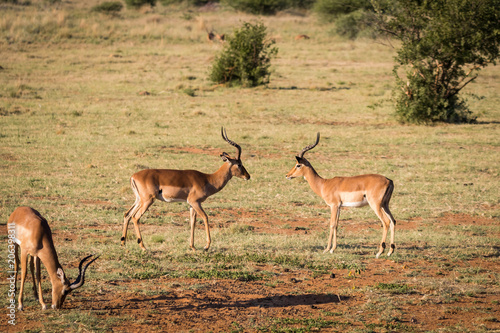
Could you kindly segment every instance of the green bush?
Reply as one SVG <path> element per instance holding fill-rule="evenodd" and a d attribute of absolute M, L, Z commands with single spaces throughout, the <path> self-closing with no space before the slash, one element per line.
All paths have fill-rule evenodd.
<path fill-rule="evenodd" d="M 372 10 L 372 6 L 370 0 L 317 0 L 312 8 L 313 12 L 315 12 L 321 19 L 325 21 L 332 22 L 343 15 L 349 14 L 358 10 L 363 9 L 368 10 Z"/>
<path fill-rule="evenodd" d="M 313 6 L 314 0 L 223 0 L 224 4 L 233 8 L 237 10 L 253 14 L 272 15 L 279 11 L 291 8 L 309 8 Z"/>
<path fill-rule="evenodd" d="M 311 10 L 316 13 L 322 21 L 329 22 L 335 22 L 336 27 L 335 32 L 339 35 L 350 39 L 354 39 L 360 36 L 364 36 L 373 38 L 376 36 L 372 28 L 372 24 L 374 12 L 373 7 L 370 0 L 317 0 Z"/>
<path fill-rule="evenodd" d="M 465 123 L 474 122 L 476 119 L 468 109 L 465 100 L 459 96 L 460 91 L 478 77 L 478 72 L 489 64 L 495 64 L 500 57 L 500 21 L 498 17 L 498 0 L 486 0 L 478 2 L 474 0 L 420 1 L 392 0 L 373 0 L 376 11 L 377 24 L 382 32 L 401 42 L 395 59 L 397 63 L 394 69 L 396 80 L 396 114 L 400 121 L 410 123 L 432 123 L 436 122 Z"/>
<path fill-rule="evenodd" d="M 122 10 L 123 6 L 122 2 L 118 1 L 112 1 L 110 2 L 104 2 L 100 4 L 93 7 L 92 10 L 94 12 L 98 12 L 108 14 L 116 14 Z"/>
<path fill-rule="evenodd" d="M 335 32 L 339 35 L 350 39 L 354 39 L 361 36 L 366 37 L 375 38 L 376 35 L 370 24 L 371 13 L 363 9 L 360 9 L 350 13 L 340 16 L 335 22 Z"/>
<path fill-rule="evenodd" d="M 229 6 L 237 10 L 249 13 L 256 14 L 270 15 L 274 14 L 278 11 L 283 10 L 286 6 L 286 0 L 225 0 L 224 3 Z"/>
<path fill-rule="evenodd" d="M 277 55 L 278 49 L 272 46 L 276 43 L 267 38 L 266 27 L 261 23 L 254 24 L 248 23 L 244 23 L 242 27 L 234 30 L 234 36 L 229 36 L 222 52 L 215 59 L 208 78 L 213 82 L 225 84 L 229 83 L 234 84 L 240 84 L 247 87 L 252 87 L 268 83 L 270 75 L 270 63 L 271 57 Z"/>
<path fill-rule="evenodd" d="M 433 69 L 427 70 L 420 68 L 418 73 L 413 66 L 407 69 L 406 78 L 405 82 L 396 74 L 398 66 L 395 67 L 396 86 L 395 90 L 396 100 L 396 115 L 399 121 L 403 123 L 429 123 L 438 122 L 461 123 L 473 123 L 477 119 L 467 107 L 466 102 L 457 95 L 448 96 L 446 89 L 441 89 L 436 85 L 434 71 Z M 427 73 L 424 77 L 420 73 Z M 403 91 L 399 87 L 404 87 Z"/>
<path fill-rule="evenodd" d="M 160 0 L 161 4 L 165 6 L 177 4 L 184 4 L 188 6 L 202 6 L 206 5 L 210 3 L 217 3 L 220 1 L 216 0 Z"/>
<path fill-rule="evenodd" d="M 127 7 L 132 8 L 136 8 L 136 9 L 148 4 L 152 6 L 153 8 L 156 4 L 156 0 L 125 0 Z"/>

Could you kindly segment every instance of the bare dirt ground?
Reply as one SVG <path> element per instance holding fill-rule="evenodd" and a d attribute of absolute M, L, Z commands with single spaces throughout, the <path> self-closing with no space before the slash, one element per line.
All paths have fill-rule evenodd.
<path fill-rule="evenodd" d="M 455 331 L 456 327 L 470 331 L 500 331 L 500 316 L 499 295 L 495 293 L 477 293 L 447 302 L 435 291 L 420 287 L 414 292 L 391 295 L 391 300 L 385 302 L 366 287 L 384 283 L 402 282 L 409 285 L 417 284 L 420 277 L 432 278 L 436 285 L 448 283 L 457 269 L 477 267 L 497 274 L 500 270 L 496 263 L 486 258 L 478 258 L 471 261 L 453 261 L 454 270 L 443 270 L 443 258 L 438 264 L 429 260 L 414 262 L 398 262 L 385 258 L 376 260 L 370 253 L 363 262 L 367 269 L 359 272 L 335 269 L 328 274 L 314 276 L 310 271 L 286 269 L 276 266 L 262 265 L 259 269 L 276 273 L 272 281 L 202 280 L 183 278 L 159 278 L 147 293 L 134 291 L 143 281 L 130 279 L 106 281 L 98 294 L 91 294 L 83 290 L 70 296 L 66 301 L 63 312 L 84 310 L 91 311 L 104 321 L 120 316 L 111 329 L 117 332 L 139 332 L 150 331 L 173 332 L 239 332 L 256 331 L 260 328 L 267 327 L 266 331 L 271 332 L 273 327 L 269 324 L 280 318 L 319 318 L 331 321 L 323 328 L 313 328 L 308 331 L 334 332 L 353 331 L 396 332 Z M 20 331 L 44 329 L 43 321 L 28 320 L 24 314 L 41 310 L 38 305 L 18 314 L 15 328 L 7 325 L 5 305 L 0 311 L 0 331 Z M 499 222 L 493 220 L 462 215 L 451 215 L 438 219 L 439 225 L 470 223 L 481 225 Z M 304 232 L 317 226 L 307 222 L 295 229 L 273 229 L 281 232 Z M 375 226 L 344 221 L 344 228 L 351 230 L 360 230 Z M 398 225 L 398 229 L 417 228 L 417 221 L 407 221 Z M 253 226 L 256 232 L 270 232 L 265 225 L 256 222 Z M 289 328 L 307 327 L 304 322 L 285 326 Z M 418 248 L 418 244 L 398 244 L 402 248 Z M 398 315 L 392 320 L 388 314 L 392 311 Z M 109 292 L 119 285 L 121 292 Z M 411 271 L 419 271 L 418 276 L 412 277 Z M 83 326 L 78 330 L 85 332 L 90 330 Z M 395 308 L 391 309 L 391 302 L 396 302 Z M 7 232 L 3 224 L 0 231 Z"/>

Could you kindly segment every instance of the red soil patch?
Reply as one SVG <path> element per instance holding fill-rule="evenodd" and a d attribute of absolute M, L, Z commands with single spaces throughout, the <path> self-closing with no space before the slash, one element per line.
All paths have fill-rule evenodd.
<path fill-rule="evenodd" d="M 285 269 L 279 266 L 256 265 L 256 269 L 274 273 L 273 277 L 267 280 L 250 282 L 220 279 L 203 280 L 161 277 L 152 281 L 127 279 L 101 282 L 99 293 L 91 294 L 82 289 L 69 296 L 62 311 L 90 311 L 104 322 L 117 316 L 129 318 L 108 324 L 114 331 L 127 332 L 159 331 L 166 332 L 212 332 L 249 331 L 257 331 L 259 327 L 270 327 L 274 320 L 281 318 L 293 319 L 318 318 L 331 321 L 331 325 L 318 331 L 325 332 L 360 330 L 373 330 L 379 332 L 394 332 L 411 331 L 415 332 L 436 331 L 441 329 L 500 330 L 500 308 L 498 304 L 499 296 L 497 292 L 480 291 L 447 301 L 436 287 L 447 283 L 461 270 L 476 268 L 492 273 L 484 278 L 489 279 L 493 290 L 498 290 L 498 278 L 500 270 L 495 260 L 480 257 L 469 261 L 443 258 L 403 262 L 383 258 L 377 260 L 370 255 L 360 257 L 366 269 L 356 272 L 345 269 L 333 269 L 326 274 L 315 275 L 312 271 L 300 269 Z M 311 220 L 293 221 L 293 228 L 269 228 L 260 222 L 262 214 L 241 211 L 239 216 L 244 215 L 257 232 L 276 232 L 295 233 L 325 227 L 327 220 L 323 225 Z M 0 313 L 0 331 L 16 332 L 25 330 L 44 329 L 43 319 L 35 321 L 27 319 L 30 313 L 41 311 L 38 305 L 27 308 L 25 312 L 16 314 L 17 323 L 15 327 L 8 325 L 6 307 L 2 306 Z M 390 301 L 385 303 L 375 294 L 382 292 L 376 288 L 380 283 L 416 286 L 416 292 L 389 296 L 398 300 L 398 307 L 392 310 Z M 486 225 L 499 223 L 495 220 L 459 214 L 444 216 L 431 223 L 438 226 L 467 224 Z M 372 223 L 341 221 L 345 228 L 351 231 L 381 227 Z M 398 228 L 415 229 L 430 221 L 416 220 L 412 221 L 399 221 Z M 433 283 L 429 286 L 421 285 L 422 278 Z M 6 274 L 1 272 L 1 283 L 6 284 Z M 0 225 L 0 233 L 6 234 L 6 225 Z M 32 297 L 29 280 L 27 297 Z M 297 324 L 285 327 L 306 327 Z M 46 302 L 51 296 L 45 293 Z M 442 269 L 451 265 L 452 269 Z M 84 325 L 81 330 L 87 331 Z"/>

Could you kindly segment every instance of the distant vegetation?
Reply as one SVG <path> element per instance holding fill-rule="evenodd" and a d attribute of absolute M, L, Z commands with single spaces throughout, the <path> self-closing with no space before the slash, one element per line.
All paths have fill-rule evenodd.
<path fill-rule="evenodd" d="M 254 14 L 271 15 L 275 14 L 279 11 L 294 8 L 309 8 L 313 5 L 314 1 L 312 0 L 223 0 L 222 2 L 226 5 L 238 10 L 249 13 Z"/>
<path fill-rule="evenodd" d="M 85 290 L 68 298 L 66 310 L 40 312 L 40 305 L 31 292 L 26 294 L 26 312 L 18 313 L 16 327 L 27 332 L 118 331 L 207 331 L 207 322 L 219 332 L 438 332 L 496 331 L 500 328 L 498 310 L 500 266 L 499 248 L 500 220 L 499 189 L 500 66 L 489 66 L 460 92 L 480 117 L 481 125 L 406 126 L 396 122 L 392 72 L 402 40 L 388 39 L 396 49 L 364 37 L 353 41 L 335 34 L 337 18 L 331 23 L 319 21 L 312 8 L 286 10 L 275 16 L 255 16 L 228 8 L 221 2 L 195 7 L 182 3 L 128 8 L 124 0 L 65 0 L 53 5 L 46 0 L 17 0 L 17 4 L 0 0 L 0 167 L 2 174 L 0 225 L 5 231 L 8 217 L 17 206 L 33 206 L 49 220 L 61 262 L 68 262 L 68 276 L 78 275 L 78 255 L 94 253 L 102 255 L 89 272 Z M 194 169 L 209 173 L 222 165 L 218 154 L 237 152 L 221 139 L 220 126 L 227 126 L 228 135 L 242 146 L 242 160 L 252 176 L 251 181 L 234 180 L 208 204 L 213 241 L 210 251 L 201 251 L 205 242 L 202 225 L 196 225 L 196 252 L 188 251 L 190 209 L 187 203 L 154 204 L 141 221 L 144 240 L 152 246 L 150 252 L 144 254 L 137 245 L 119 246 L 124 213 L 134 199 L 129 180 L 134 172 L 147 168 Z M 315 137 L 321 131 L 321 143 L 309 156 L 320 174 L 326 177 L 379 173 L 394 180 L 395 189 L 390 208 L 396 218 L 396 252 L 392 258 L 376 260 L 374 250 L 380 240 L 377 219 L 369 209 L 344 209 L 339 227 L 339 246 L 334 254 L 324 254 L 330 211 L 301 178 L 292 184 L 283 177 L 295 164 L 295 155 Z M 252 89 L 230 84 L 214 84 L 207 77 L 216 57 L 228 48 L 244 22 L 262 22 L 266 33 L 264 41 L 275 40 L 279 53 L 271 58 L 270 83 Z M 113 16 L 103 5 L 106 1 L 122 3 L 123 8 Z M 450 37 L 466 32 L 472 21 L 450 30 Z M 7 281 L 7 259 L 0 262 L 0 280 Z M 225 40 L 206 40 L 209 32 L 225 36 Z M 9 284 L 0 282 L 0 295 L 8 295 Z M 0 320 L 0 331 L 8 331 L 6 319 Z M 403 79 L 409 65 L 403 66 L 398 71 Z M 1 233 L 0 242 L 6 244 L 7 234 Z M 127 241 L 136 241 L 132 231 Z M 6 259 L 6 245 L 0 255 Z M 33 285 L 28 275 L 27 289 Z"/>
<path fill-rule="evenodd" d="M 132 8 L 139 8 L 146 5 L 155 6 L 156 4 L 156 0 L 125 0 L 127 7 Z"/>
<path fill-rule="evenodd" d="M 278 50 L 274 45 L 274 41 L 267 38 L 266 27 L 261 23 L 254 24 L 248 23 L 244 23 L 241 28 L 234 30 L 234 35 L 229 37 L 222 52 L 216 57 L 209 76 L 210 80 L 216 83 L 223 83 L 238 84 L 248 87 L 253 87 L 264 84 L 269 83 L 270 70 L 269 72 L 271 58 L 277 54 Z"/>
<path fill-rule="evenodd" d="M 313 14 L 323 25 L 334 24 L 327 32 L 352 40 L 361 37 L 376 39 L 385 36 L 391 40 L 400 41 L 394 72 L 395 79 L 393 100 L 397 118 L 402 122 L 426 124 L 438 122 L 459 123 L 475 122 L 477 116 L 473 114 L 464 98 L 460 96 L 461 90 L 476 79 L 479 71 L 499 59 L 500 33 L 500 21 L 498 17 L 498 0 L 487 0 L 479 2 L 471 0 L 451 0 L 444 2 L 427 2 L 395 0 L 176 0 L 159 0 L 163 6 L 180 5 L 181 9 L 190 8 L 184 17 L 192 19 L 195 15 L 191 8 L 205 6 L 229 8 L 251 14 L 270 15 L 289 10 L 295 15 Z M 235 29 L 233 35 L 226 35 L 223 51 L 218 54 L 210 69 L 209 80 L 218 83 L 228 83 L 250 87 L 269 83 L 270 73 L 270 60 L 277 52 L 272 40 L 267 38 L 264 25 L 245 24 L 241 29 Z M 114 22 L 108 22 L 109 29 L 103 33 L 96 24 L 86 31 L 79 28 L 87 26 L 85 20 L 75 23 L 76 17 L 61 13 L 58 15 L 32 21 L 22 20 L 6 17 L 0 27 L 8 43 L 42 41 L 56 42 L 67 39 L 76 40 L 86 39 L 94 43 L 108 42 L 113 43 L 120 37 L 113 28 Z M 107 1 L 94 6 L 91 11 L 116 16 L 123 8 L 123 1 Z M 158 0 L 123 0 L 128 8 L 134 10 L 146 6 L 156 6 Z M 145 34 L 135 29 L 135 34 L 145 38 L 162 39 L 163 35 L 153 30 Z M 31 1 L 9 0 L 0 0 L 6 6 L 31 5 Z M 49 6 L 58 2 L 46 0 L 36 6 Z"/>
<path fill-rule="evenodd" d="M 122 2 L 118 1 L 111 1 L 109 2 L 104 2 L 100 4 L 93 7 L 91 11 L 98 12 L 99 12 L 107 14 L 116 14 L 122 10 L 123 6 Z"/>
<path fill-rule="evenodd" d="M 466 102 L 459 94 L 462 89 L 477 78 L 479 70 L 496 61 L 500 56 L 500 24 L 497 0 L 487 0 L 478 2 L 474 0 L 454 0 L 431 2 L 413 2 L 394 0 L 389 2 L 376 1 L 379 27 L 390 37 L 401 41 L 401 46 L 398 51 L 394 73 L 396 80 L 396 112 L 401 122 L 416 123 L 426 123 L 439 122 L 462 123 L 475 122 L 476 118 L 469 109 Z"/>

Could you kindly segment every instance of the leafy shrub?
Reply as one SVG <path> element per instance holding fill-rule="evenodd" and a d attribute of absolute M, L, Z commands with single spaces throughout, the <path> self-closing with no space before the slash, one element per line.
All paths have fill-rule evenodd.
<path fill-rule="evenodd" d="M 125 0 L 127 7 L 132 8 L 136 8 L 136 9 L 148 4 L 152 6 L 152 7 L 156 5 L 156 0 Z"/>
<path fill-rule="evenodd" d="M 161 4 L 165 6 L 177 4 L 184 4 L 188 6 L 202 6 L 206 5 L 210 3 L 216 3 L 220 1 L 214 0 L 160 0 Z"/>
<path fill-rule="evenodd" d="M 252 24 L 247 22 L 239 29 L 234 29 L 234 36 L 229 36 L 223 50 L 215 59 L 208 78 L 213 82 L 218 83 L 229 83 L 240 84 L 243 86 L 252 87 L 268 83 L 270 75 L 270 63 L 271 57 L 277 55 L 278 49 L 272 46 L 276 43 L 267 38 L 266 28 L 262 23 Z"/>
<path fill-rule="evenodd" d="M 457 95 L 447 96 L 447 91 L 436 86 L 433 74 L 434 70 L 427 71 L 422 68 L 418 68 L 423 72 L 430 72 L 425 76 L 421 76 L 413 67 L 407 68 L 406 81 L 403 81 L 396 73 L 396 86 L 395 90 L 396 100 L 396 115 L 399 121 L 403 123 L 426 123 L 439 122 L 462 123 L 468 123 L 475 122 L 476 118 L 467 107 L 466 102 Z M 403 92 L 399 87 L 405 87 Z"/>
<path fill-rule="evenodd" d="M 237 10 L 253 14 L 272 15 L 279 11 L 291 8 L 309 8 L 313 6 L 314 0 L 222 0 L 226 5 L 231 7 Z"/>
<path fill-rule="evenodd" d="M 349 14 L 362 9 L 368 10 L 372 10 L 372 8 L 370 0 L 317 0 L 314 4 L 312 10 L 317 14 L 325 21 L 331 22 L 343 15 Z"/>
<path fill-rule="evenodd" d="M 373 20 L 374 11 L 372 6 L 370 0 L 318 0 L 314 5 L 313 10 L 320 18 L 322 20 L 328 22 L 335 22 L 336 27 L 335 31 L 338 35 L 352 39 L 362 36 L 375 37 L 374 30 L 371 28 Z"/>
<path fill-rule="evenodd" d="M 366 21 L 367 14 L 365 10 L 360 9 L 345 15 L 340 16 L 335 22 L 336 28 L 335 30 L 338 35 L 351 39 L 354 39 L 365 32 L 368 28 Z"/>
<path fill-rule="evenodd" d="M 402 42 L 397 54 L 394 74 L 396 78 L 396 114 L 401 122 L 416 123 L 431 123 L 435 122 L 466 123 L 475 122 L 476 119 L 468 109 L 465 101 L 459 95 L 460 91 L 478 77 L 479 70 L 500 58 L 500 20 L 498 20 L 498 0 L 486 0 L 479 2 L 474 0 L 418 1 L 392 0 L 388 2 L 373 0 L 377 15 L 375 17 L 381 31 Z"/>
<path fill-rule="evenodd" d="M 249 13 L 256 14 L 270 15 L 274 14 L 278 11 L 282 10 L 286 8 L 286 0 L 226 0 L 225 3 L 229 6 L 237 10 Z"/>
<path fill-rule="evenodd" d="M 113 1 L 109 2 L 104 2 L 100 4 L 93 7 L 92 10 L 94 12 L 98 12 L 108 14 L 116 14 L 122 10 L 123 9 L 123 5 L 121 2 L 117 1 Z"/>

